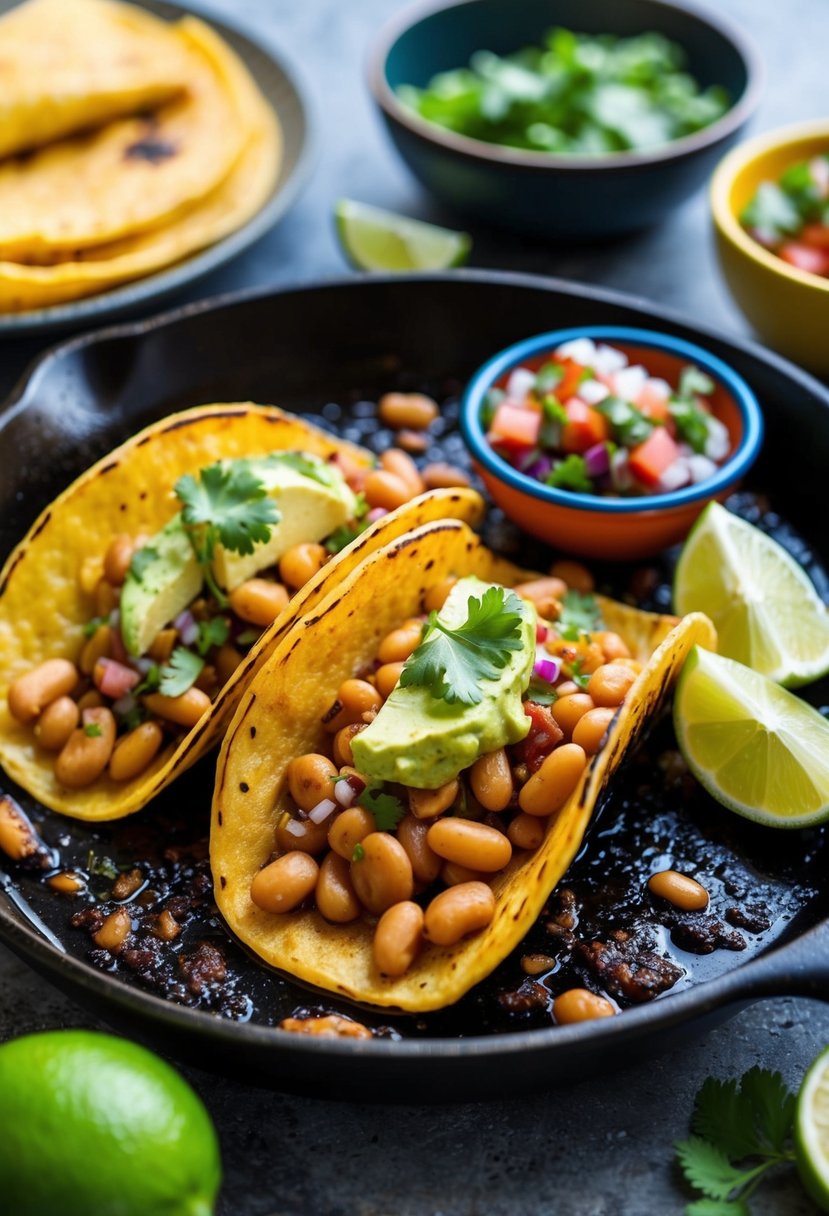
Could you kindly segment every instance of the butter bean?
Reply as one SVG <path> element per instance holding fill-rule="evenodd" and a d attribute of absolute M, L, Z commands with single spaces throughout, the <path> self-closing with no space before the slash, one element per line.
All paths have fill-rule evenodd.
<path fill-rule="evenodd" d="M 558 812 L 574 791 L 586 766 L 586 751 L 576 743 L 560 745 L 546 757 L 538 771 L 528 779 L 519 794 L 519 806 L 523 812 L 532 816 L 547 817 Z"/>
<path fill-rule="evenodd" d="M 20 722 L 28 723 L 34 720 L 48 704 L 73 690 L 78 680 L 78 674 L 74 664 L 64 658 L 57 658 L 47 660 L 14 680 L 8 690 L 8 705 L 10 713 Z"/>
<path fill-rule="evenodd" d="M 252 901 L 265 912 L 276 913 L 290 912 L 311 895 L 315 888 L 319 875 L 319 865 L 309 854 L 299 851 L 291 851 L 276 859 L 257 873 L 252 882 L 250 892 Z"/>
<path fill-rule="evenodd" d="M 494 828 L 464 819 L 451 817 L 441 819 L 432 825 L 427 836 L 429 847 L 440 857 L 478 872 L 493 873 L 504 868 L 512 857 L 512 848 L 508 837 Z"/>
<path fill-rule="evenodd" d="M 409 900 L 404 900 L 389 907 L 382 915 L 376 928 L 372 946 L 374 961 L 381 974 L 393 977 L 403 975 L 414 961 L 422 946 L 424 914 L 419 905 Z"/>
<path fill-rule="evenodd" d="M 455 944 L 468 934 L 480 930 L 490 923 L 495 913 L 495 897 L 489 886 L 482 882 L 467 882 L 450 888 L 436 896 L 427 907 L 424 919 L 425 938 L 437 945 L 446 946 Z"/>

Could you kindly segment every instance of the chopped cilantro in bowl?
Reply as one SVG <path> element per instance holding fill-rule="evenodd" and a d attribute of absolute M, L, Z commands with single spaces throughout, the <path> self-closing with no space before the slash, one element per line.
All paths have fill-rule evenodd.
<path fill-rule="evenodd" d="M 651 32 L 625 38 L 610 34 L 589 35 L 558 28 L 549 31 L 540 44 L 503 57 L 483 48 L 472 55 L 469 65 L 435 75 L 424 89 L 403 83 L 396 88 L 400 102 L 429 122 L 472 139 L 533 152 L 600 157 L 619 152 L 652 150 L 711 125 L 726 113 L 731 101 L 725 88 L 715 85 L 703 89 L 686 69 L 684 49 L 660 34 Z"/>

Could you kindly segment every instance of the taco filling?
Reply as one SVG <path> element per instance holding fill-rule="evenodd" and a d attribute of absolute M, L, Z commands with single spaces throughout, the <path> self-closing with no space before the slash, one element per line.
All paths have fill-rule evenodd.
<path fill-rule="evenodd" d="M 690 636 L 713 637 L 704 618 L 659 618 L 571 589 L 558 578 L 529 578 L 483 549 L 462 524 L 447 523 L 423 529 L 374 556 L 361 571 L 362 586 L 346 585 L 273 654 L 254 681 L 226 737 L 217 781 L 211 849 L 218 901 L 235 931 L 269 961 L 311 982 L 368 1003 L 426 1010 L 450 1003 L 495 966 L 527 929 L 578 847 L 597 796 L 644 719 L 657 705 Z M 298 705 L 284 685 L 313 678 L 303 651 L 309 646 L 324 664 L 335 615 L 363 634 L 362 643 L 343 643 L 354 664 L 316 720 L 292 731 L 280 713 L 297 713 Z M 408 595 L 419 611 L 389 620 L 376 608 L 384 628 L 360 615 L 373 575 L 378 606 L 392 579 L 413 580 Z M 270 852 L 255 865 L 255 852 L 267 843 L 267 801 L 272 791 Z M 291 735 L 315 741 L 315 747 L 285 756 Z M 276 720 L 270 735 L 257 744 L 267 716 Z M 274 747 L 272 770 L 260 750 Z"/>
<path fill-rule="evenodd" d="M 53 809 L 87 818 L 114 818 L 137 809 L 220 737 L 238 699 L 271 641 L 319 598 L 334 566 L 350 570 L 376 545 L 422 521 L 454 514 L 474 520 L 480 512 L 480 498 L 468 488 L 417 496 L 423 485 L 396 488 L 396 499 L 381 507 L 374 492 L 372 456 L 274 408 L 245 405 L 205 407 L 169 418 L 133 438 L 84 475 L 40 517 L 0 574 L 0 672 L 8 683 L 0 708 L 0 760 L 7 772 Z"/>

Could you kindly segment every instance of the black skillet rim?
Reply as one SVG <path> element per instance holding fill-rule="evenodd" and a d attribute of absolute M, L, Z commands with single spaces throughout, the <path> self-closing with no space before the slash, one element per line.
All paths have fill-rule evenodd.
<path fill-rule="evenodd" d="M 0 940 L 26 962 L 30 956 L 38 970 L 102 1006 L 113 1006 L 170 1032 L 186 1032 L 234 1049 L 244 1046 L 297 1057 L 412 1062 L 431 1060 L 472 1059 L 486 1061 L 536 1051 L 541 1054 L 558 1044 L 563 1051 L 588 1039 L 609 1051 L 641 1038 L 648 1027 L 664 1031 L 712 1012 L 729 1003 L 786 990 L 787 963 L 793 973 L 802 971 L 802 940 L 814 933 L 826 936 L 829 918 L 716 978 L 699 983 L 669 998 L 625 1011 L 623 1017 L 561 1027 L 554 1026 L 487 1036 L 401 1040 L 316 1038 L 280 1032 L 278 1027 L 232 1022 L 213 1013 L 176 1005 L 129 985 L 56 948 L 0 903 Z M 651 302 L 639 297 L 547 277 L 507 272 L 466 270 L 440 274 L 348 276 L 231 293 L 171 310 L 146 319 L 112 326 L 54 344 L 31 363 L 0 408 L 0 427 L 23 408 L 44 371 L 67 354 L 124 337 L 138 338 L 157 329 L 178 324 L 204 312 L 219 311 L 285 294 L 370 286 L 430 282 L 441 285 L 457 281 L 546 290 L 654 316 Z M 829 389 L 805 372 L 753 342 L 699 326 L 679 312 L 660 306 L 659 316 L 664 322 L 693 330 L 702 338 L 722 342 L 780 372 L 829 410 Z"/>

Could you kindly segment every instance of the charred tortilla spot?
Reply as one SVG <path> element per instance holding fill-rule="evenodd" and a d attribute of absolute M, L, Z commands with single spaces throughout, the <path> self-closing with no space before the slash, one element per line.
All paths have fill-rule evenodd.
<path fill-rule="evenodd" d="M 35 526 L 30 536 L 30 540 L 33 540 L 41 533 L 52 517 L 52 512 L 47 510 L 44 514 L 39 522 Z"/>
<path fill-rule="evenodd" d="M 178 155 L 179 149 L 177 145 L 169 141 L 149 137 L 137 141 L 129 145 L 125 150 L 123 155 L 125 160 L 139 160 L 153 165 L 157 165 Z"/>
<path fill-rule="evenodd" d="M 249 783 L 242 781 L 239 785 L 240 792 L 245 793 L 249 792 Z"/>
<path fill-rule="evenodd" d="M 424 568 L 425 571 L 427 572 L 433 568 L 434 564 L 434 559 L 429 559 Z"/>
<path fill-rule="evenodd" d="M 120 467 L 120 460 L 116 459 L 101 467 L 97 471 L 97 476 L 102 476 Z"/>
<path fill-rule="evenodd" d="M 219 827 L 223 826 L 223 815 L 220 809 L 217 813 L 217 821 Z"/>
<path fill-rule="evenodd" d="M 257 729 L 255 725 L 250 726 L 250 735 L 251 739 L 256 738 Z"/>
<path fill-rule="evenodd" d="M 223 890 L 227 887 L 227 880 L 224 875 L 220 875 L 220 885 Z"/>

